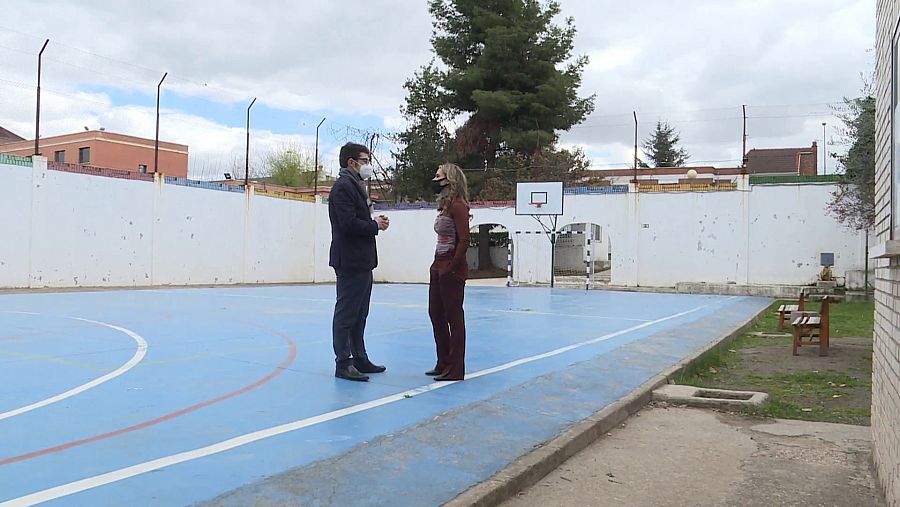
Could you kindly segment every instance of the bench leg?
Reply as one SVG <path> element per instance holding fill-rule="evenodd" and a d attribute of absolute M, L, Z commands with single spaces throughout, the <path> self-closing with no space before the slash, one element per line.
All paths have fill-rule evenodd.
<path fill-rule="evenodd" d="M 793 326 L 793 336 L 792 355 L 796 356 L 798 355 L 798 351 L 800 336 L 799 326 Z"/>
<path fill-rule="evenodd" d="M 829 337 L 827 331 L 824 332 L 820 329 L 819 344 L 819 356 L 829 356 Z"/>
<path fill-rule="evenodd" d="M 780 331 L 784 329 L 785 312 L 779 312 L 779 316 L 778 329 Z"/>

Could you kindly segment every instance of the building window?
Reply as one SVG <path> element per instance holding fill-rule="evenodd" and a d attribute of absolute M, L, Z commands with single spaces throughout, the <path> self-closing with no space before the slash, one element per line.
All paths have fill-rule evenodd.
<path fill-rule="evenodd" d="M 86 164 L 90 163 L 90 147 L 83 147 L 79 149 L 79 164 Z"/>
<path fill-rule="evenodd" d="M 59 151 L 55 151 L 54 154 L 54 161 L 60 163 L 64 163 L 65 161 L 65 150 L 61 150 Z"/>
<path fill-rule="evenodd" d="M 147 165 L 143 164 L 140 164 L 138 168 L 140 173 L 142 174 L 146 174 L 147 172 Z"/>

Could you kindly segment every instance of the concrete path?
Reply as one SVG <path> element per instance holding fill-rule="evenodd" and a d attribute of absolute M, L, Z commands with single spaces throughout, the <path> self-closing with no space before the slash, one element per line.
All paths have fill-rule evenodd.
<path fill-rule="evenodd" d="M 795 421 L 753 419 L 701 409 L 671 408 L 655 406 L 638 413 L 621 426 L 570 459 L 534 486 L 502 505 L 509 507 L 534 506 L 737 506 L 745 507 L 794 506 L 880 506 L 884 504 L 874 479 L 871 464 L 871 436 L 869 427 Z"/>

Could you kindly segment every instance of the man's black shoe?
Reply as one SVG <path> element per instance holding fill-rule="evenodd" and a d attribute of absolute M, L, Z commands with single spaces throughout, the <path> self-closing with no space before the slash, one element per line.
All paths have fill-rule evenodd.
<path fill-rule="evenodd" d="M 363 374 L 355 367 L 351 365 L 344 369 L 337 368 L 335 372 L 335 377 L 353 381 L 357 381 L 364 382 L 369 380 L 368 376 Z"/>
<path fill-rule="evenodd" d="M 355 368 L 362 373 L 381 373 L 387 370 L 385 366 L 373 364 L 369 359 L 364 361 L 359 361 L 354 363 Z"/>

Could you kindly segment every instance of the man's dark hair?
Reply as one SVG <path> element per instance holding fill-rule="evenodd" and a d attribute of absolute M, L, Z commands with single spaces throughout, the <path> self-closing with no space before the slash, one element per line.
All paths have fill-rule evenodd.
<path fill-rule="evenodd" d="M 356 159 L 363 153 L 370 155 L 369 149 L 363 145 L 355 143 L 348 143 L 341 147 L 339 158 L 340 168 L 348 168 L 349 159 Z"/>

